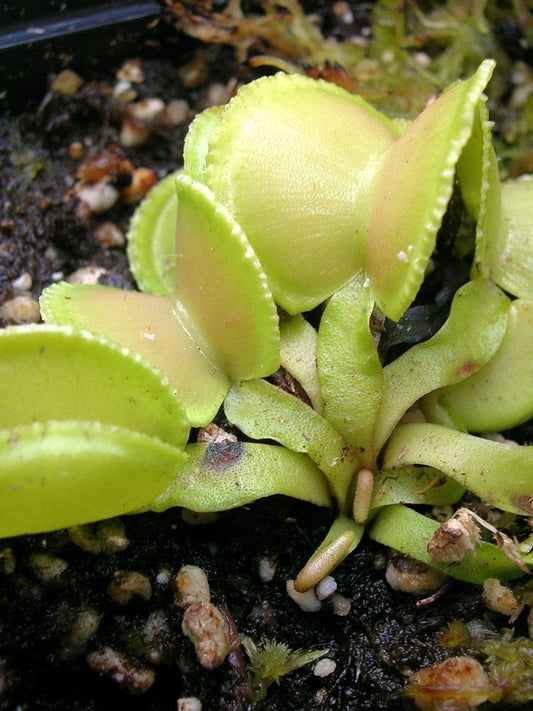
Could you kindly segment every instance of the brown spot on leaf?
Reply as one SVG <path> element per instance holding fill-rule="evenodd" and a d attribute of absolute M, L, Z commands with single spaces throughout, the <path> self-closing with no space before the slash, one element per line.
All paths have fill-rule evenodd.
<path fill-rule="evenodd" d="M 533 515 L 533 495 L 526 495 L 517 498 L 514 503 L 517 507 L 529 515 Z"/>
<path fill-rule="evenodd" d="M 244 446 L 242 442 L 234 441 L 223 441 L 221 442 L 214 442 L 208 445 L 205 455 L 205 464 L 212 469 L 219 471 L 223 471 L 235 465 L 244 455 Z"/>
<path fill-rule="evenodd" d="M 455 377 L 461 380 L 466 378 L 476 372 L 480 368 L 480 364 L 470 361 L 465 362 L 455 373 Z"/>

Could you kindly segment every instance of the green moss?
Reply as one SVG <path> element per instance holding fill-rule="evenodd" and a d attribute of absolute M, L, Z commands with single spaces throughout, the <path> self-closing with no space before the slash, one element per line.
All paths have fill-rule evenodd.
<path fill-rule="evenodd" d="M 273 682 L 278 683 L 280 678 L 325 655 L 328 650 L 303 651 L 292 651 L 285 643 L 268 641 L 260 648 L 248 637 L 243 637 L 242 642 L 249 659 L 250 681 L 250 700 L 257 702 L 265 698 L 269 687 Z"/>

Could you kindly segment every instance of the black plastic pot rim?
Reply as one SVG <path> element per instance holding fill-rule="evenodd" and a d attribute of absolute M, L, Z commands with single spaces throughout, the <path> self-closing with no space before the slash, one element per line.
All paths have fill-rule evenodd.
<path fill-rule="evenodd" d="M 81 9 L 69 10 L 49 16 L 34 17 L 28 18 L 27 22 L 8 25 L 0 29 L 0 51 L 31 45 L 35 43 L 56 38 L 63 38 L 115 25 L 121 25 L 132 21 L 146 19 L 159 15 L 161 11 L 161 5 L 153 0 L 138 1 L 134 0 L 123 0 L 118 3 L 94 4 Z"/>

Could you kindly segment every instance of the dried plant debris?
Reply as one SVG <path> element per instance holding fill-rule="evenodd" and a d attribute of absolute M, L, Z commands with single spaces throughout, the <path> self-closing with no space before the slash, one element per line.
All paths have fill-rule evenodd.
<path fill-rule="evenodd" d="M 498 126 L 498 152 L 513 176 L 530 170 L 533 159 L 530 147 L 533 130 L 533 19 L 530 6 L 522 0 L 504 8 L 494 0 L 472 3 L 451 0 L 428 7 L 421 3 L 379 0 L 373 4 L 337 2 L 318 7 L 316 12 L 307 14 L 298 0 L 264 0 L 248 3 L 232 0 L 224 5 L 212 2 L 185 2 L 167 0 L 168 12 L 180 30 L 204 41 L 234 47 L 240 62 L 250 60 L 252 65 L 306 73 L 314 77 L 321 76 L 361 95 L 392 115 L 412 117 L 423 109 L 429 95 L 439 92 L 458 77 L 470 74 L 486 56 L 496 58 L 498 68 L 489 93 L 492 111 Z M 510 92 L 506 76 L 514 62 Z"/>

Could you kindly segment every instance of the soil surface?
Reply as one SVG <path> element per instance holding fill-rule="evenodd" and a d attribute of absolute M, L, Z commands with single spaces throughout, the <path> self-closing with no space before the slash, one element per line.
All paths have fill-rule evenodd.
<path fill-rule="evenodd" d="M 0 541 L 0 710 L 152 709 L 174 711 L 178 700 L 196 696 L 205 711 L 251 709 L 245 656 L 235 636 L 233 652 L 223 665 L 212 672 L 200 667 L 191 642 L 181 633 L 183 610 L 175 604 L 172 580 L 183 564 L 201 565 L 208 577 L 213 601 L 234 622 L 235 634 L 249 636 L 259 647 L 267 641 L 285 642 L 292 650 L 324 650 L 336 666 L 329 676 L 316 676 L 311 663 L 271 685 L 267 700 L 252 707 L 283 711 L 321 709 L 393 710 L 410 707 L 402 693 L 409 673 L 440 661 L 453 653 L 439 644 L 437 633 L 457 618 L 495 631 L 507 621 L 483 605 L 479 588 L 452 581 L 440 598 L 419 606 L 416 597 L 392 591 L 384 577 L 385 550 L 367 540 L 334 573 L 338 593 L 350 604 L 346 615 L 326 600 L 318 612 L 304 612 L 287 596 L 286 581 L 294 577 L 321 540 L 329 524 L 329 513 L 293 500 L 275 497 L 223 515 L 205 525 L 193 526 L 183 520 L 180 510 L 122 518 L 128 545 L 119 552 L 87 552 L 67 531 Z M 83 209 L 73 191 L 81 163 L 119 143 L 124 108 L 113 93 L 124 60 L 139 57 L 144 79 L 133 85 L 138 98 L 185 99 L 189 108 L 185 121 L 151 125 L 149 138 L 140 146 L 117 149 L 137 167 L 152 168 L 159 178 L 179 166 L 188 122 L 195 112 L 255 75 L 247 64 L 238 62 L 233 49 L 199 44 L 161 21 L 115 40 L 105 61 L 89 59 L 82 51 L 67 58 L 51 46 L 45 67 L 55 75 L 67 64 L 85 81 L 73 95 L 50 92 L 48 76 L 28 93 L 12 87 L 0 123 L 0 306 L 12 299 L 22 274 L 31 275 L 30 293 L 36 300 L 44 287 L 84 266 L 103 267 L 100 282 L 134 289 L 124 246 L 109 246 L 97 237 L 102 222 L 111 222 L 125 233 L 134 205 L 119 202 L 101 215 Z M 149 590 L 121 605 L 110 593 L 110 586 L 123 571 L 136 572 L 149 581 Z M 103 674 L 88 663 L 91 654 L 109 647 L 125 659 L 121 678 Z M 81 613 L 88 613 L 98 622 L 85 644 L 76 644 L 72 635 Z M 38 565 L 42 553 L 67 564 L 58 575 L 47 576 Z M 427 309 L 421 331 L 435 329 L 446 315 Z M 147 669 L 156 679 L 143 694 L 136 685 Z M 276 568 L 271 581 L 259 573 L 267 560 Z M 130 179 L 118 171 L 113 182 L 123 190 Z M 514 434 L 521 443 L 532 439 L 526 426 Z M 523 618 L 518 619 L 515 633 L 527 635 Z M 156 619 L 156 633 L 149 635 L 147 621 Z M 449 285 L 448 276 L 430 289 Z M 391 335 L 391 347 L 403 339 Z"/>

